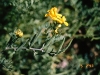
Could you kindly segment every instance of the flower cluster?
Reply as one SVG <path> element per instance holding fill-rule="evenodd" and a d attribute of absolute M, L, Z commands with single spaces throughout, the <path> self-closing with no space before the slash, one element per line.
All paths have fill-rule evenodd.
<path fill-rule="evenodd" d="M 66 24 L 64 25 L 68 26 L 68 22 L 67 24 L 65 16 L 62 16 L 62 14 L 59 14 L 57 11 L 57 9 L 58 8 L 54 7 L 47 11 L 49 13 L 45 14 L 45 17 L 50 17 L 50 18 L 58 23 L 59 23 L 58 27 L 56 28 L 55 33 L 59 33 L 57 31 L 61 26 L 61 24 Z"/>
<path fill-rule="evenodd" d="M 15 32 L 16 36 L 18 37 L 22 37 L 23 36 L 23 32 L 19 29 L 18 28 Z"/>

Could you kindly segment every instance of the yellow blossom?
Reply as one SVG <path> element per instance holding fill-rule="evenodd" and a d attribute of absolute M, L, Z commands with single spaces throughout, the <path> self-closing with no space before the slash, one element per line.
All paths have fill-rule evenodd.
<path fill-rule="evenodd" d="M 18 37 L 22 37 L 23 36 L 23 32 L 19 29 L 18 28 L 15 32 L 16 36 Z"/>
<path fill-rule="evenodd" d="M 58 29 L 62 26 L 61 25 L 60 23 L 55 30 L 55 33 L 58 33 Z"/>
<path fill-rule="evenodd" d="M 68 26 L 68 22 L 67 24 L 66 19 L 64 15 L 63 17 L 58 19 L 57 22 L 61 24 L 63 24 L 63 23 L 67 26 Z"/>
<path fill-rule="evenodd" d="M 57 9 L 58 8 L 55 7 L 51 8 L 51 9 L 46 12 L 48 12 L 45 16 L 45 17 L 49 17 L 48 16 L 54 20 L 56 20 L 56 19 L 61 17 L 62 15 L 57 13 Z"/>
<path fill-rule="evenodd" d="M 51 8 L 51 9 L 46 12 L 48 12 L 45 16 L 45 17 L 49 17 L 53 20 L 61 24 L 66 24 L 64 25 L 68 26 L 68 22 L 67 24 L 65 16 L 63 16 L 60 14 L 58 14 L 57 9 L 58 8 L 55 7 Z"/>
<path fill-rule="evenodd" d="M 55 33 L 58 33 L 58 28 L 56 28 L 55 31 Z"/>

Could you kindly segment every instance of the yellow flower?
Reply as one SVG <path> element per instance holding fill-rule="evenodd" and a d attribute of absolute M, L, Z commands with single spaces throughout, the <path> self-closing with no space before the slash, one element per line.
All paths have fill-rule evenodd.
<path fill-rule="evenodd" d="M 68 26 L 68 22 L 67 24 L 65 16 L 63 16 L 60 14 L 58 14 L 57 9 L 58 8 L 55 7 L 51 8 L 51 9 L 46 12 L 48 12 L 45 16 L 45 17 L 49 17 L 53 20 L 61 24 L 66 24 L 64 25 Z"/>
<path fill-rule="evenodd" d="M 63 17 L 58 19 L 57 22 L 61 24 L 63 24 L 63 23 L 67 26 L 68 26 L 68 22 L 67 24 L 66 19 L 64 15 Z"/>
<path fill-rule="evenodd" d="M 45 16 L 45 17 L 49 17 L 48 16 L 52 18 L 53 20 L 57 20 L 56 19 L 61 17 L 62 15 L 57 13 L 57 9 L 58 8 L 55 7 L 51 8 L 51 9 L 46 12 L 48 12 Z"/>
<path fill-rule="evenodd" d="M 15 32 L 16 36 L 18 37 L 22 37 L 23 36 L 23 32 L 19 29 L 18 28 Z"/>
<path fill-rule="evenodd" d="M 55 33 L 58 33 L 58 29 L 62 26 L 61 25 L 60 23 L 55 30 Z"/>

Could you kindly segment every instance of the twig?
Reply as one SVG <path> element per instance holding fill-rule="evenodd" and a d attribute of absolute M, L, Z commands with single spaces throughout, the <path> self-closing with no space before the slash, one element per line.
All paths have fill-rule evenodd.
<path fill-rule="evenodd" d="M 20 49 L 30 50 L 37 51 L 35 50 L 40 51 L 44 52 L 43 51 L 43 49 L 42 48 L 38 49 L 34 48 L 29 48 L 29 49 L 25 47 L 21 47 Z M 5 51 L 6 50 L 12 50 L 16 51 L 18 47 L 6 47 Z"/>

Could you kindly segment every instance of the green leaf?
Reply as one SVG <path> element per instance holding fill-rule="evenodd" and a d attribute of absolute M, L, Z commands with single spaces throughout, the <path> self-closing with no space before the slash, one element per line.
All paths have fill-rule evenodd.
<path fill-rule="evenodd" d="M 71 40 L 66 48 L 61 51 L 62 52 L 66 51 L 69 47 L 71 44 L 73 40 L 72 38 Z"/>
<path fill-rule="evenodd" d="M 36 36 L 36 34 L 34 34 L 31 38 L 30 36 L 29 42 L 29 46 L 31 46 L 33 41 L 34 41 L 34 40 Z"/>
<path fill-rule="evenodd" d="M 52 42 L 54 42 L 55 36 L 53 36 L 43 48 L 44 49 L 45 49 L 50 45 L 51 45 Z"/>
<path fill-rule="evenodd" d="M 16 52 L 17 51 L 20 50 L 24 45 L 25 47 L 25 45 L 29 40 L 28 38 L 26 41 L 22 43 L 23 44 L 19 46 L 21 47 L 17 48 Z"/>
<path fill-rule="evenodd" d="M 31 43 L 31 46 L 35 45 L 34 44 L 38 39 L 42 32 L 42 29 L 39 33 L 34 39 Z"/>
<path fill-rule="evenodd" d="M 63 43 L 61 43 L 58 51 L 57 52 L 58 55 L 61 51 L 61 49 L 64 43 L 65 39 L 64 37 L 62 42 Z"/>

